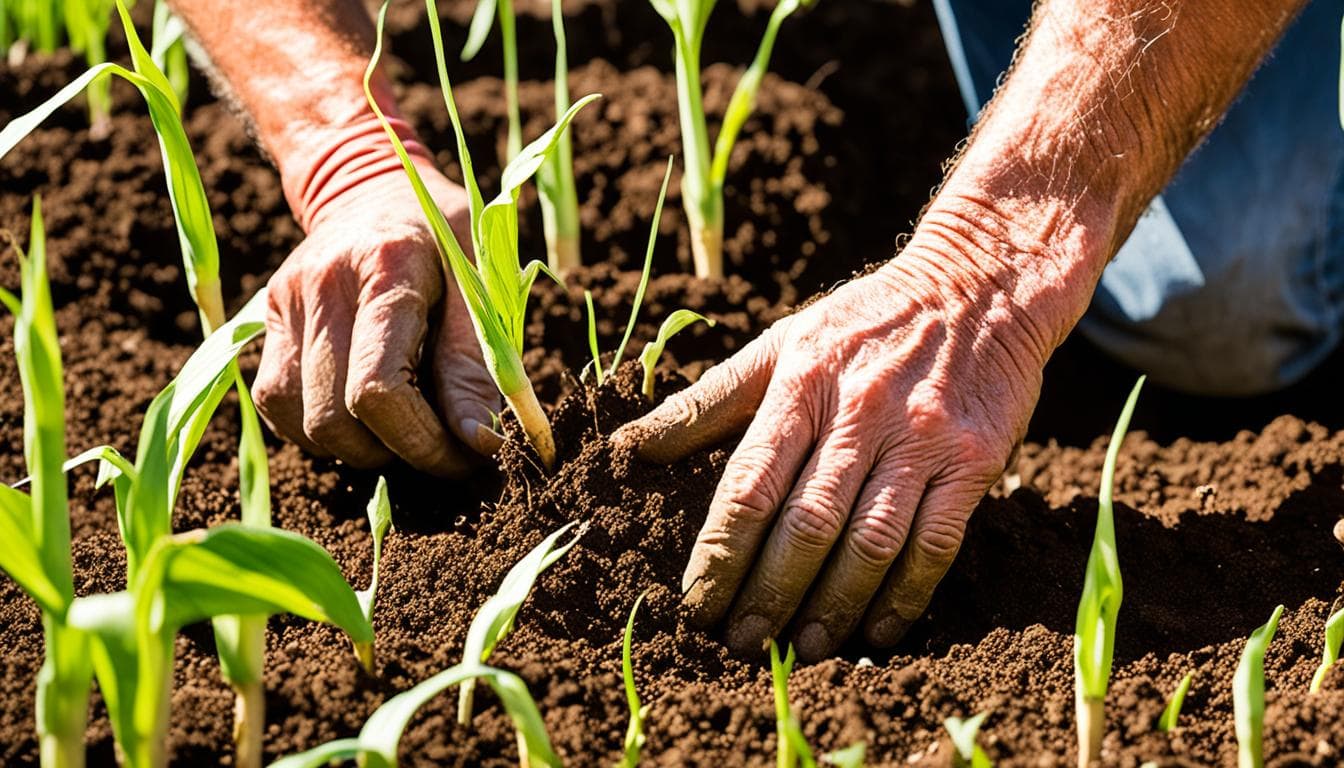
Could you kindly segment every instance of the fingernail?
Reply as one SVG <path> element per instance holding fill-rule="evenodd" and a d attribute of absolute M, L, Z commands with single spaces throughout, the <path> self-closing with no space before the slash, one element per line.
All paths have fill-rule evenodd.
<path fill-rule="evenodd" d="M 760 653 L 765 647 L 771 633 L 771 623 L 763 617 L 758 615 L 748 615 L 737 621 L 729 630 L 727 637 L 727 646 L 735 653 L 744 655 Z"/>
<path fill-rule="evenodd" d="M 797 635 L 795 639 L 795 648 L 800 659 L 807 662 L 815 662 L 827 657 L 832 651 L 832 642 L 830 634 L 820 622 L 813 622 L 806 625 Z"/>
<path fill-rule="evenodd" d="M 505 441 L 505 437 L 481 422 L 469 418 L 462 421 L 462 433 L 466 435 L 475 435 L 476 449 L 486 455 L 493 455 L 501 449 Z"/>
<path fill-rule="evenodd" d="M 896 644 L 906 633 L 913 623 L 905 620 L 897 615 L 893 614 L 878 621 L 867 633 L 868 639 L 873 645 L 881 647 L 888 647 Z"/>

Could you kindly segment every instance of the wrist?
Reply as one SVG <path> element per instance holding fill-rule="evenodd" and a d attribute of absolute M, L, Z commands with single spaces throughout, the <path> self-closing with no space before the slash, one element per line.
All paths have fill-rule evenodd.
<path fill-rule="evenodd" d="M 964 308 L 988 326 L 997 338 L 1042 367 L 1088 308 L 1094 288 L 1110 255 L 1108 219 L 1105 215 L 1082 214 L 1077 208 L 1019 195 L 1001 194 L 968 186 L 944 189 L 926 211 L 909 243 L 886 268 L 908 275 L 914 274 L 940 285 L 944 302 Z"/>

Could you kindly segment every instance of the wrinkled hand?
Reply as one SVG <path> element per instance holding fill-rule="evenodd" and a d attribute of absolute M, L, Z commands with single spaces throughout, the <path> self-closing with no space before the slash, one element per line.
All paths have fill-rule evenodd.
<path fill-rule="evenodd" d="M 484 366 L 468 313 L 456 286 L 446 282 L 433 239 L 413 191 L 399 165 L 384 163 L 385 172 L 359 175 L 322 202 L 315 216 L 300 215 L 309 234 L 270 280 L 267 334 L 254 389 L 259 411 L 274 431 L 317 455 L 334 456 L 355 467 L 368 468 L 385 464 L 395 455 L 422 471 L 447 476 L 462 475 L 470 466 L 470 452 L 489 454 L 498 449 L 501 438 L 488 427 L 500 406 L 497 390 Z M 469 243 L 466 194 L 418 157 L 415 163 L 461 241 Z M 423 346 L 431 358 L 437 414 L 415 379 Z M 437 334 L 426 344 L 430 314 L 438 318 Z"/>
<path fill-rule="evenodd" d="M 793 619 L 799 655 L 814 660 L 832 653 L 863 619 L 866 639 L 877 646 L 893 645 L 922 613 L 957 552 L 971 512 L 1002 471 L 1025 430 L 1039 392 L 1045 352 L 999 294 L 979 288 L 974 277 L 946 275 L 947 255 L 912 244 L 898 259 L 783 320 L 703 378 L 615 436 L 647 460 L 668 464 L 747 429 L 728 463 L 684 573 L 682 588 L 693 620 L 705 627 L 727 619 L 727 644 L 738 652 L 757 652 Z"/>

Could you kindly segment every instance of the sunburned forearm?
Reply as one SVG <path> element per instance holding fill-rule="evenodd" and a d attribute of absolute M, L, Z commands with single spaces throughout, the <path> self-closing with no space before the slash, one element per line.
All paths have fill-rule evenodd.
<path fill-rule="evenodd" d="M 1048 0 L 1037 7 L 1028 37 L 1007 80 L 988 106 L 966 148 L 921 222 L 915 240 L 930 246 L 901 258 L 926 259 L 964 269 L 969 283 L 993 281 L 1010 311 L 1021 310 L 1036 344 L 1047 357 L 1084 311 L 1103 268 L 1126 238 L 1145 207 L 1174 174 L 1185 157 L 1214 126 L 1252 72 L 1304 4 L 1303 0 L 1084 0 Z"/>
<path fill-rule="evenodd" d="M 215 75 L 251 120 L 262 144 L 279 168 L 292 204 L 300 208 L 306 177 L 322 159 L 313 155 L 340 142 L 342 132 L 372 120 L 362 88 L 362 79 L 374 46 L 374 24 L 361 0 L 272 0 L 242 4 L 227 0 L 169 0 L 209 59 Z M 390 85 L 380 72 L 371 83 L 377 100 L 387 113 L 396 115 Z"/>

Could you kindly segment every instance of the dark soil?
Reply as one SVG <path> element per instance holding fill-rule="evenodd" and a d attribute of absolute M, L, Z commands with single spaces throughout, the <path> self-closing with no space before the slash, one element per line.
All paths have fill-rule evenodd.
<path fill-rule="evenodd" d="M 271 619 L 267 663 L 268 759 L 353 733 L 385 698 L 456 662 L 471 617 L 513 562 L 565 521 L 590 521 L 581 543 L 543 576 L 492 662 L 521 674 L 538 701 L 557 749 L 570 765 L 610 765 L 618 756 L 627 716 L 620 680 L 620 636 L 633 601 L 650 590 L 636 624 L 635 667 L 649 715 L 647 765 L 771 765 L 776 742 L 768 670 L 682 622 L 676 585 L 731 444 L 668 468 L 647 466 L 612 450 L 605 436 L 645 409 L 632 363 L 596 391 L 576 382 L 587 357 L 581 289 L 594 290 L 603 350 L 613 350 L 623 329 L 665 156 L 678 147 L 664 27 L 644 3 L 570 2 L 573 92 L 602 91 L 606 97 L 575 125 L 587 258 L 612 257 L 572 276 L 567 290 L 539 284 L 528 329 L 528 363 L 553 414 L 562 464 L 545 477 L 513 442 L 502 455 L 502 470 L 453 486 L 389 468 L 397 529 L 387 540 L 377 613 L 378 676 L 363 675 L 337 630 L 284 616 Z M 1344 504 L 1344 416 L 1326 376 L 1341 369 L 1340 361 L 1286 395 L 1251 401 L 1199 401 L 1149 388 L 1119 460 L 1117 524 L 1126 591 L 1108 711 L 1105 765 L 1235 765 L 1230 681 L 1247 634 L 1281 602 L 1288 608 L 1267 659 L 1266 748 L 1277 765 L 1338 765 L 1344 744 L 1344 670 L 1331 673 L 1322 694 L 1305 692 L 1319 655 L 1322 626 L 1344 578 L 1344 557 L 1330 530 Z M 964 127 L 928 5 L 823 2 L 804 24 L 786 25 L 762 99 L 733 161 L 728 200 L 730 279 L 709 286 L 678 273 L 685 256 L 675 183 L 661 229 L 654 274 L 631 353 L 669 310 L 686 305 L 718 320 L 674 339 L 662 368 L 659 396 L 681 387 L 817 290 L 892 252 L 895 236 L 909 228 Z M 942 719 L 990 710 L 982 741 L 1000 766 L 1073 765 L 1072 623 L 1093 523 L 1105 437 L 1132 376 L 1073 339 L 1050 366 L 1041 407 L 1017 469 L 977 509 L 961 554 L 924 618 L 893 654 L 853 645 L 834 659 L 795 670 L 790 693 L 809 740 L 821 752 L 865 740 L 872 765 L 947 765 Z M 43 194 L 67 381 L 70 452 L 105 442 L 131 451 L 143 409 L 188 355 L 199 332 L 185 289 L 156 146 L 137 94 L 119 86 L 112 138 L 90 142 L 79 106 L 64 110 L 0 164 L 0 227 L 23 233 L 32 194 Z M 199 85 L 188 119 L 220 233 L 229 299 L 236 306 L 268 277 L 300 237 L 274 177 L 236 120 Z M 377 477 L 271 443 L 275 522 L 327 546 L 357 587 L 367 582 L 372 549 L 363 510 Z M 210 627 L 196 624 L 179 636 L 171 748 L 179 765 L 228 764 L 232 700 L 219 675 Z M 10 580 L 0 579 L 0 764 L 34 764 L 33 681 L 42 656 L 38 611 Z M 401 743 L 406 765 L 517 765 L 512 729 L 489 694 L 482 693 L 470 728 L 456 726 L 451 695 L 427 705 Z M 203 441 L 173 522 L 179 530 L 216 524 L 236 516 L 236 406 L 228 401 Z M 91 470 L 77 470 L 71 489 L 78 590 L 82 593 L 119 589 L 124 567 L 110 494 L 93 492 Z M 413 2 L 394 19 L 408 111 L 434 147 L 450 147 Z M 459 100 L 483 176 L 494 179 L 503 133 L 491 47 L 459 76 Z M 710 69 L 709 108 L 719 109 L 765 18 L 753 4 L 724 4 L 713 21 L 705 59 L 730 63 Z M 83 69 L 66 55 L 0 70 L 0 122 L 31 107 Z M 9 318 L 0 319 L 0 479 L 22 477 L 22 408 Z M 549 32 L 542 3 L 522 3 L 524 51 L 524 109 L 548 106 Z M 1153 731 L 1166 696 L 1187 671 L 1195 676 L 1179 729 L 1169 736 Z M 112 763 L 111 729 L 96 695 L 89 735 L 91 766 Z M 525 252 L 541 254 L 538 222 L 524 220 Z M 18 283 L 13 257 L 0 258 L 0 285 Z M 444 18 L 462 20 L 466 4 L 450 5 Z"/>

